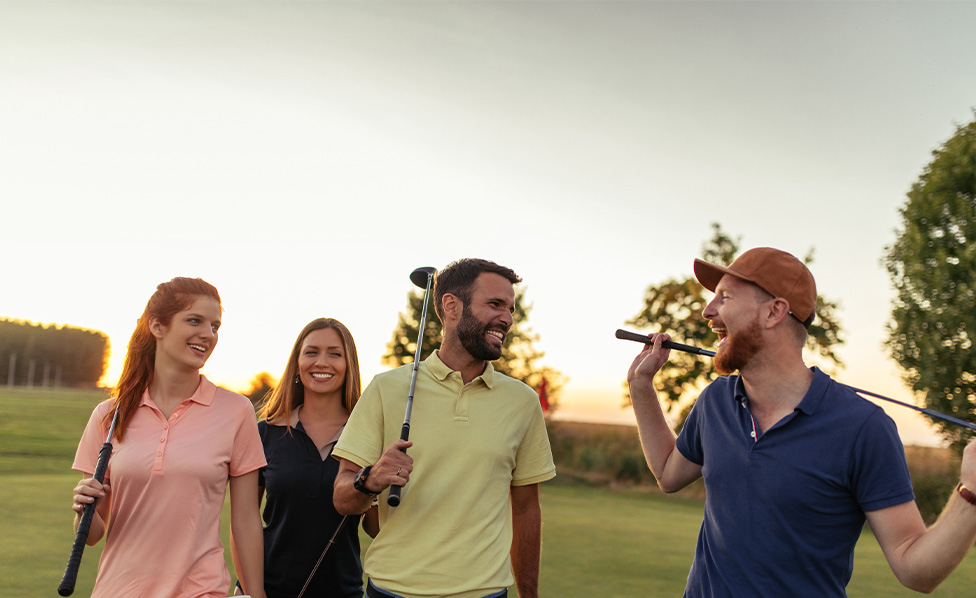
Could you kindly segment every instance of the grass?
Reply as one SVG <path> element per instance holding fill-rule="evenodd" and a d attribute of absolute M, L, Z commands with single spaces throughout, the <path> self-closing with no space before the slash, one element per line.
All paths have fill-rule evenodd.
<path fill-rule="evenodd" d="M 668 498 L 646 489 L 615 490 L 556 481 L 543 485 L 544 543 L 540 588 L 544 596 L 603 596 L 617 598 L 681 595 L 693 554 L 703 506 L 697 500 Z M 93 406 L 106 395 L 95 391 L 34 391 L 0 389 L 0 501 L 5 513 L 0 540 L 0 586 L 4 597 L 21 598 L 55 596 L 72 543 L 70 495 L 80 475 L 69 470 L 77 442 Z M 847 591 L 852 598 L 918 596 L 896 582 L 869 530 L 864 532 L 856 550 L 854 577 Z M 932 595 L 944 597 L 971 597 L 976 583 L 976 553 L 971 553 L 957 571 Z M 90 594 L 101 549 L 100 545 L 86 549 L 75 594 L 82 597 Z M 224 511 L 223 538 L 226 547 L 228 512 Z"/>
<path fill-rule="evenodd" d="M 104 390 L 49 390 L 18 388 L 2 388 L 0 392 L 0 475 L 25 472 L 37 474 L 44 473 L 64 473 L 69 470 L 80 437 L 95 405 L 109 396 Z"/>

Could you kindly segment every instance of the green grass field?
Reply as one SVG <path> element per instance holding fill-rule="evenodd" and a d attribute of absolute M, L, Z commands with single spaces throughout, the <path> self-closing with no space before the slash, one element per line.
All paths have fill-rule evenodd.
<path fill-rule="evenodd" d="M 668 498 L 646 490 L 618 491 L 553 482 L 543 486 L 544 538 L 541 589 L 542 596 L 635 598 L 653 596 L 681 596 L 703 511 L 700 502 Z M 0 501 L 5 513 L 0 540 L 0 595 L 9 598 L 55 596 L 73 540 L 71 491 L 80 476 L 69 470 L 77 441 L 93 406 L 105 395 L 92 391 L 35 391 L 0 389 Z M 865 531 L 856 551 L 854 577 L 848 589 L 852 598 L 915 596 L 895 581 L 872 535 Z M 972 598 L 976 584 L 976 553 L 971 553 L 961 567 L 932 595 L 946 597 Z M 86 549 L 75 595 L 88 596 L 93 583 L 101 545 Z M 225 516 L 223 531 L 226 546 L 227 524 Z"/>

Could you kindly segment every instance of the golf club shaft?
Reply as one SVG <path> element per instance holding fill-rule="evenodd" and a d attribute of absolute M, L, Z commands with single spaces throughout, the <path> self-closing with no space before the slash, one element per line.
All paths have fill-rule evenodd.
<path fill-rule="evenodd" d="M 345 515 L 340 521 L 336 529 L 320 556 L 299 594 L 297 598 L 303 598 L 303 597 L 325 557 L 328 551 L 334 543 L 336 538 L 343 527 L 349 515 Z"/>
<path fill-rule="evenodd" d="M 661 344 L 665 348 L 706 356 L 714 356 L 716 352 L 667 340 Z M 647 344 L 653 344 L 653 339 L 649 336 L 636 333 L 620 329 L 615 332 L 616 339 L 630 340 Z"/>
<path fill-rule="evenodd" d="M 73 593 L 83 554 L 86 544 L 98 499 L 94 498 L 92 502 L 85 505 L 63 578 L 58 589 L 59 596 L 69 596 Z M 103 482 L 113 447 L 111 441 L 118 416 L 118 407 L 117 405 L 107 438 L 100 450 L 93 478 L 100 483 Z"/>
<path fill-rule="evenodd" d="M 929 409 L 920 407 L 875 393 L 857 388 L 847 385 L 849 388 L 857 393 L 866 395 L 909 408 L 934 418 L 943 420 L 971 430 L 976 431 L 976 424 L 963 420 Z"/>
<path fill-rule="evenodd" d="M 976 431 L 976 424 L 929 409 L 920 407 L 875 393 L 846 385 L 857 393 L 870 396 L 912 409 L 936 419 L 940 419 L 971 430 Z M 664 341 L 663 347 L 708 356 L 714 356 L 715 352 L 705 350 L 698 348 L 669 341 Z M 616 332 L 616 338 L 635 341 L 649 344 L 654 341 L 648 336 L 619 329 Z"/>
<path fill-rule="evenodd" d="M 407 401 L 400 439 L 405 441 L 409 440 L 410 424 L 416 382 L 422 349 L 427 309 L 427 299 L 433 278 L 434 269 L 430 267 L 426 273 L 427 276 L 423 299 L 423 304 L 419 326 L 417 345 L 412 370 Z M 402 487 L 393 485 L 386 500 L 389 506 L 396 507 L 400 504 Z M 411 274 L 411 280 L 416 284 L 417 280 L 416 271 Z"/>

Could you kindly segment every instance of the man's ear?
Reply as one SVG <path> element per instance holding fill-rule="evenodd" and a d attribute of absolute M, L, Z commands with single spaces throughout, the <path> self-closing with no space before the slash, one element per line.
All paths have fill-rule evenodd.
<path fill-rule="evenodd" d="M 455 295 L 449 293 L 444 293 L 441 305 L 446 319 L 455 320 L 459 320 L 463 312 L 463 302 Z"/>
<path fill-rule="evenodd" d="M 767 318 L 767 327 L 771 328 L 776 325 L 777 325 L 785 319 L 790 317 L 789 313 L 790 309 L 787 301 L 780 297 L 778 297 L 769 302 L 768 310 L 766 314 Z"/>

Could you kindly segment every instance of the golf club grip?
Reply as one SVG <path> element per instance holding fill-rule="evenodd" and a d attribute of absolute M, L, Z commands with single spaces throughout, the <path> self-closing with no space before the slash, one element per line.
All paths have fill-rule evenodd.
<path fill-rule="evenodd" d="M 82 515 L 63 578 L 57 590 L 60 596 L 69 596 L 73 593 L 83 554 L 86 544 L 98 499 L 94 499 L 92 503 L 87 504 L 84 509 Z M 103 482 L 109 458 L 113 448 L 111 443 L 106 442 L 101 447 L 93 478 L 100 483 Z"/>
<path fill-rule="evenodd" d="M 401 501 L 402 486 L 395 486 L 391 486 L 387 501 L 388 505 L 392 507 L 397 507 Z M 400 439 L 405 441 L 409 439 L 410 423 L 405 421 L 402 427 Z M 401 449 L 401 452 L 406 452 L 406 449 Z"/>
<path fill-rule="evenodd" d="M 668 340 L 661 343 L 664 348 L 708 356 L 714 356 L 715 352 L 688 345 L 683 344 Z M 635 341 L 647 344 L 653 344 L 653 339 L 649 336 L 627 331 L 619 328 L 615 333 L 615 337 L 619 339 Z"/>

